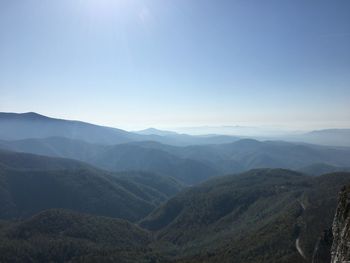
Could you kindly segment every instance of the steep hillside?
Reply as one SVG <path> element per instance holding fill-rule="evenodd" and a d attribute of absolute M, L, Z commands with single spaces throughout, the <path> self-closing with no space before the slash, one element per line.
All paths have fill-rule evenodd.
<path fill-rule="evenodd" d="M 85 215 L 59 210 L 47 211 L 23 221 L 0 221 L 0 262 L 12 262 L 15 258 L 22 262 L 41 262 L 67 260 L 74 262 L 179 262 L 195 263 L 200 262 L 271 263 L 284 262 L 289 263 L 308 262 L 319 263 L 329 255 L 329 235 L 325 230 L 330 229 L 337 202 L 337 194 L 343 185 L 350 183 L 350 173 L 335 173 L 314 177 L 283 169 L 257 169 L 241 174 L 214 178 L 178 193 L 183 186 L 173 179 L 149 174 L 133 172 L 114 174 L 104 173 L 96 175 L 97 169 L 88 171 L 83 169 L 61 170 L 15 170 L 10 168 L 2 168 L 0 180 L 1 190 L 0 208 L 2 213 L 7 212 L 7 218 L 14 218 L 9 212 L 17 211 L 17 216 L 28 216 L 49 208 L 63 208 L 100 215 L 126 218 L 134 221 L 140 219 L 139 224 L 144 230 L 124 221 Z M 147 215 L 148 209 L 155 209 Z M 37 175 L 44 172 L 45 176 Z M 6 174 L 10 169 L 11 175 Z"/>
<path fill-rule="evenodd" d="M 329 247 L 328 245 L 330 237 L 330 231 L 337 204 L 338 193 L 343 186 L 350 183 L 349 177 L 350 173 L 344 172 L 328 174 L 313 178 L 312 182 L 312 186 L 305 194 L 303 199 L 304 211 L 300 219 L 299 226 L 300 231 L 299 242 L 307 259 L 311 260 L 316 252 L 320 247 L 324 246 L 325 251 L 324 255 L 329 254 Z"/>
<path fill-rule="evenodd" d="M 38 139 L 27 139 L 11 141 L 0 140 L 0 148 L 12 151 L 22 152 L 48 156 L 55 157 L 67 158 L 85 161 L 93 158 L 93 157 L 98 155 L 110 146 L 104 145 L 88 143 L 80 140 L 75 140 L 62 137 L 48 137 L 50 138 Z"/>
<path fill-rule="evenodd" d="M 1 153 L 0 158 L 0 218 L 9 218 L 26 217 L 48 208 L 65 208 L 100 215 L 123 218 L 133 221 L 137 220 L 148 214 L 158 205 L 180 190 L 183 186 L 172 178 L 142 173 L 124 173 L 112 174 L 75 161 L 20 153 Z"/>
<path fill-rule="evenodd" d="M 91 168 L 91 166 L 81 162 L 73 160 L 62 158 L 54 158 L 32 154 L 25 153 L 15 152 L 4 150 L 0 150 L 0 165 L 4 167 L 17 169 L 20 170 L 28 170 L 26 169 L 35 170 L 53 170 L 68 169 Z"/>
<path fill-rule="evenodd" d="M 62 210 L 48 210 L 22 222 L 14 223 L 9 223 L 4 227 L 0 233 L 0 261 L 5 263 L 10 262 L 119 262 L 123 263 L 136 262 L 164 262 L 164 260 L 151 249 L 149 245 L 152 242 L 150 234 L 136 226 L 124 220 L 80 214 L 75 212 Z"/>
<path fill-rule="evenodd" d="M 239 175 L 216 178 L 181 193 L 171 199 L 140 222 L 141 226 L 156 232 L 157 240 L 169 243 L 168 252 L 175 255 L 180 254 L 179 262 L 304 262 L 311 262 L 313 251 L 323 230 L 330 227 L 336 204 L 337 191 L 345 184 L 350 182 L 350 173 L 333 174 L 317 177 L 308 177 L 296 172 L 278 169 L 261 169 L 252 171 Z"/>

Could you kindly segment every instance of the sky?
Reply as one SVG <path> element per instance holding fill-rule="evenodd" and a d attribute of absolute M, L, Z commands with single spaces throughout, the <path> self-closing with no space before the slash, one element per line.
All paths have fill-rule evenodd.
<path fill-rule="evenodd" d="M 0 0 L 0 112 L 35 112 L 54 117 L 79 120 L 132 130 L 153 127 L 159 128 L 236 125 L 280 127 L 292 129 L 350 128 L 350 0 L 216 0 L 51 0 Z"/>

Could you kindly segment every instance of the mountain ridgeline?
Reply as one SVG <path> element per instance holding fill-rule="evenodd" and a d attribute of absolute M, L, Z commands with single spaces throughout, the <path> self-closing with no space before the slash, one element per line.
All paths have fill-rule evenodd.
<path fill-rule="evenodd" d="M 248 263 L 305 263 L 339 263 L 349 261 L 349 192 L 350 178 L 350 148 L 278 141 L 260 141 L 229 136 L 205 136 L 199 137 L 166 132 L 150 129 L 136 133 L 74 121 L 54 119 L 33 113 L 21 114 L 0 113 L 0 262 L 94 262 L 195 263 L 199 262 Z"/>
<path fill-rule="evenodd" d="M 135 133 L 74 121 L 54 119 L 33 113 L 22 114 L 0 113 L 0 148 L 15 151 L 57 157 L 75 159 L 112 172 L 133 170 L 150 172 L 173 177 L 184 183 L 191 185 L 201 182 L 213 176 L 242 172 L 257 168 L 281 168 L 297 170 L 312 175 L 319 175 L 323 173 L 349 170 L 350 156 L 350 148 L 342 147 L 321 146 L 301 143 L 292 143 L 280 141 L 259 141 L 251 139 L 241 139 L 230 137 L 231 143 L 218 143 L 217 136 L 211 136 L 201 137 L 149 130 L 139 133 Z M 180 146 L 165 144 L 175 137 L 179 140 L 184 137 L 191 138 L 192 143 L 200 144 L 197 140 L 205 140 L 206 145 L 194 145 Z M 187 143 L 191 144 L 189 139 Z"/>
<path fill-rule="evenodd" d="M 174 177 L 188 184 L 194 184 L 205 180 L 213 176 L 241 172 L 256 168 L 281 168 L 297 170 L 312 175 L 319 175 L 323 173 L 349 170 L 350 156 L 350 148 L 328 147 L 284 142 L 268 141 L 261 142 L 249 139 L 244 139 L 229 144 L 199 145 L 182 147 L 172 146 L 150 141 L 140 142 L 135 142 L 113 145 L 104 145 L 87 143 L 83 141 L 69 139 L 61 137 L 52 137 L 43 139 L 28 139 L 12 141 L 0 141 L 0 148 L 16 151 L 56 157 L 70 158 L 86 162 L 97 167 L 111 171 L 140 170 Z"/>
<path fill-rule="evenodd" d="M 0 113 L 0 139 L 7 140 L 19 140 L 29 138 L 63 137 L 70 139 L 78 139 L 89 143 L 106 144 L 110 145 L 135 141 L 145 141 L 150 140 L 162 143 L 181 146 L 195 144 L 220 143 L 229 143 L 237 140 L 238 138 L 234 136 L 217 136 L 217 135 L 201 137 L 174 133 L 170 134 L 158 133 L 147 133 L 128 132 L 124 130 L 103 126 L 96 125 L 84 122 L 67 120 L 48 117 L 32 112 L 26 113 Z"/>
<path fill-rule="evenodd" d="M 79 139 L 88 142 L 94 143 L 113 144 L 127 142 L 134 140 L 132 134 L 119 129 L 100 126 L 78 121 L 71 121 L 46 117 L 33 112 L 20 114 L 12 113 L 0 113 L 0 138 L 7 140 L 12 140 L 30 138 L 43 138 L 55 136 L 63 137 L 73 139 Z"/>
<path fill-rule="evenodd" d="M 182 189 L 183 185 L 170 177 L 164 177 L 153 174 L 137 172 L 111 173 L 97 169 L 83 163 L 67 159 L 55 158 L 22 153 L 17 153 L 2 151 L 0 155 L 0 218 L 6 219 L 17 218 L 24 218 L 46 209 L 55 208 L 62 208 L 99 215 L 115 217 L 136 221 L 145 216 L 161 203 Z"/>

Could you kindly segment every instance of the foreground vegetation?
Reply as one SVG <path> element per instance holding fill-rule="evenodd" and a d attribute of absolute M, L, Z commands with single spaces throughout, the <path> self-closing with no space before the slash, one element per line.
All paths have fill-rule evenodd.
<path fill-rule="evenodd" d="M 288 170 L 278 169 L 258 169 L 241 174 L 214 178 L 197 186 L 186 188 L 174 179 L 152 174 L 137 172 L 113 174 L 74 161 L 7 152 L 1 152 L 0 173 L 1 216 L 0 227 L 0 262 L 176 262 L 180 263 L 213 262 L 235 262 L 239 263 L 272 262 L 311 262 L 315 245 L 324 232 L 330 228 L 336 205 L 337 193 L 343 185 L 350 183 L 350 173 L 335 173 L 315 177 Z M 297 237 L 306 259 L 302 257 L 295 247 Z"/>

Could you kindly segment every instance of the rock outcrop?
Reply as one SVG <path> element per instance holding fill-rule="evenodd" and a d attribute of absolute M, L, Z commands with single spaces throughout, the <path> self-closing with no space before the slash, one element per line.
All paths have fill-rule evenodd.
<path fill-rule="evenodd" d="M 336 212 L 332 228 L 334 238 L 331 251 L 331 263 L 350 263 L 350 185 L 343 188 L 339 196 L 338 206 Z"/>

